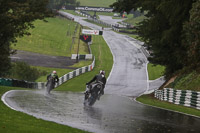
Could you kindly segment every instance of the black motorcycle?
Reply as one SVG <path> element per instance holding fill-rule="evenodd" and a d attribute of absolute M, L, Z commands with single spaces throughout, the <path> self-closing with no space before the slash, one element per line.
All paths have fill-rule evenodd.
<path fill-rule="evenodd" d="M 101 94 L 101 89 L 103 89 L 103 84 L 101 83 L 93 83 L 95 84 L 87 85 L 86 86 L 86 90 L 84 100 L 84 105 L 89 105 L 90 106 L 95 105 L 93 104 L 97 101 L 96 100 L 100 98 Z"/>
<path fill-rule="evenodd" d="M 49 77 L 48 81 L 47 82 L 47 86 L 46 84 L 47 88 L 47 93 L 50 94 L 50 92 L 54 87 L 54 81 L 53 77 Z"/>

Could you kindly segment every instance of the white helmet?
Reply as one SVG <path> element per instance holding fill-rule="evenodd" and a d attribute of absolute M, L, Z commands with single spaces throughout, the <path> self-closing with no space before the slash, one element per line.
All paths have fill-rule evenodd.
<path fill-rule="evenodd" d="M 100 74 L 101 74 L 105 75 L 105 71 L 104 70 L 100 70 Z"/>
<path fill-rule="evenodd" d="M 58 73 L 54 70 L 53 73 L 54 74 Z"/>

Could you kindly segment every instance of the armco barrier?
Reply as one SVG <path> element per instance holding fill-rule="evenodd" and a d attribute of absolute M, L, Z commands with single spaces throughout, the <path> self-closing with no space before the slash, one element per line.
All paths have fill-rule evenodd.
<path fill-rule="evenodd" d="M 58 12 L 58 14 L 62 17 L 66 18 L 70 20 L 73 20 L 74 22 L 74 18 L 62 12 Z"/>
<path fill-rule="evenodd" d="M 46 88 L 46 82 L 30 82 L 22 80 L 9 79 L 1 78 L 0 78 L 0 85 L 5 86 L 21 87 L 25 88 L 42 89 Z M 70 72 L 59 78 L 59 82 L 57 83 L 55 87 L 57 87 L 65 82 L 69 80 L 86 72 L 92 71 L 95 65 L 95 56 L 91 65 L 85 66 L 81 68 L 79 68 L 71 72 Z"/>
<path fill-rule="evenodd" d="M 165 88 L 162 90 L 155 90 L 154 95 L 154 97 L 158 98 L 159 100 L 166 101 L 179 105 L 187 106 L 188 107 L 192 107 L 200 110 L 200 92 L 193 91 L 189 90 L 177 90 L 170 88 Z"/>
<path fill-rule="evenodd" d="M 0 78 L 0 85 L 5 86 L 12 86 L 12 79 L 10 79 Z"/>
<path fill-rule="evenodd" d="M 59 78 L 59 80 L 58 85 L 57 83 L 55 87 L 57 87 L 67 81 L 82 74 L 86 72 L 92 71 L 95 65 L 95 56 L 94 59 L 92 63 L 93 64 L 91 64 L 87 66 L 85 66 L 81 68 L 79 68 L 71 72 L 70 72 Z M 36 83 L 36 89 L 41 89 L 46 88 L 45 84 L 47 83 L 45 82 L 40 82 Z"/>

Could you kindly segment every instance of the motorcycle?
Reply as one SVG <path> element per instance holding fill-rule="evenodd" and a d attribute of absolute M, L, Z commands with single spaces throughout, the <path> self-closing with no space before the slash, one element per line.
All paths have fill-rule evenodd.
<path fill-rule="evenodd" d="M 47 88 L 47 93 L 50 94 L 50 92 L 54 87 L 54 81 L 53 77 L 49 77 L 48 81 L 47 82 L 47 86 L 46 84 Z"/>
<path fill-rule="evenodd" d="M 86 86 L 86 90 L 84 100 L 84 105 L 89 105 L 90 106 L 94 105 L 94 104 L 98 98 L 99 101 L 101 94 L 101 89 L 103 89 L 103 84 L 101 83 L 93 83 L 95 84 L 87 85 Z"/>

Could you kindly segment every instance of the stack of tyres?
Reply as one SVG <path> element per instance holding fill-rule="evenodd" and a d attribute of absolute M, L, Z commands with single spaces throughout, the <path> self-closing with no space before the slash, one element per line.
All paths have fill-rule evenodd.
<path fill-rule="evenodd" d="M 16 87 L 31 88 L 37 88 L 37 83 L 24 81 L 24 80 L 9 79 L 4 78 L 0 78 L 0 86 L 11 86 Z"/>

